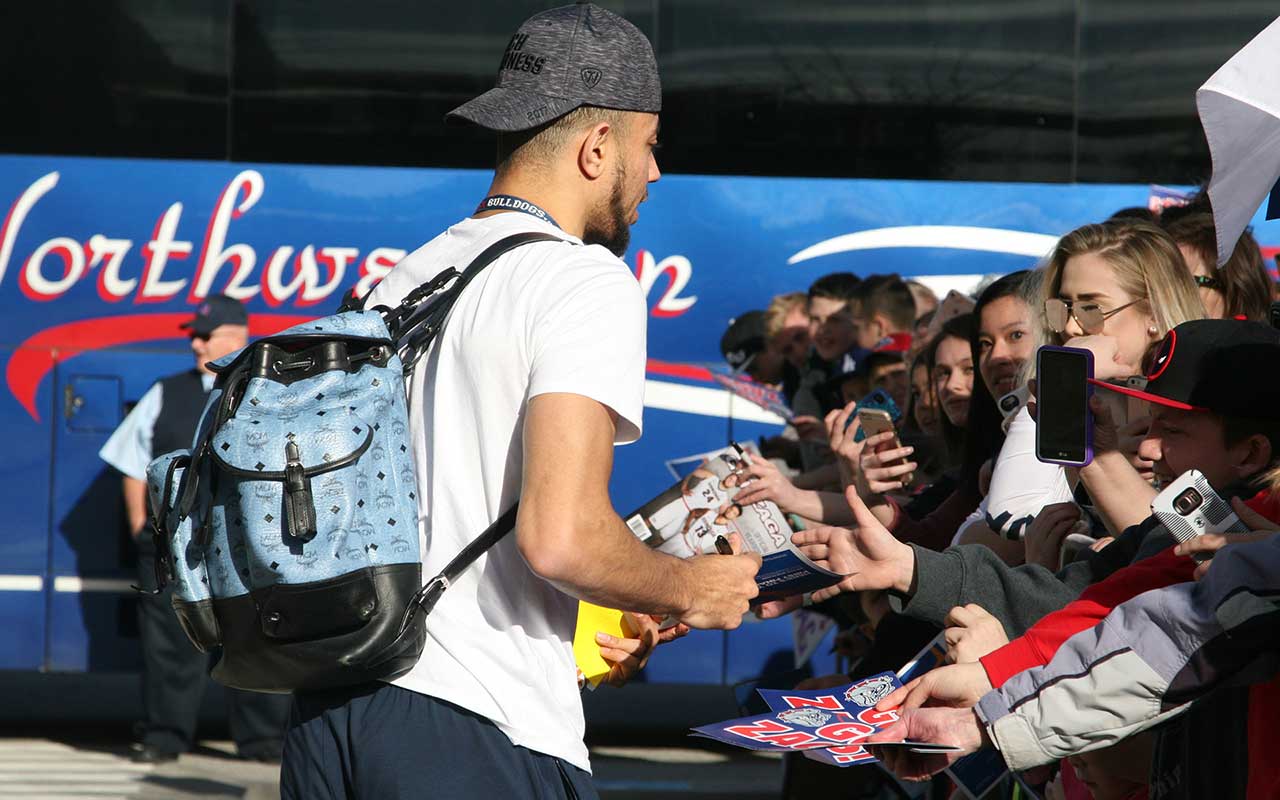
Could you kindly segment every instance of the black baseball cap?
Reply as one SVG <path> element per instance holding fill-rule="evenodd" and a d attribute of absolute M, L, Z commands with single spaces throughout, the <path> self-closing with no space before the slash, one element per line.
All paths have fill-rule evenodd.
<path fill-rule="evenodd" d="M 1211 412 L 1224 416 L 1267 420 L 1280 419 L 1280 331 L 1262 323 L 1232 319 L 1207 319 L 1185 322 L 1171 330 L 1155 351 L 1144 390 L 1093 380 L 1096 386 L 1176 409 Z"/>
<path fill-rule="evenodd" d="M 661 111 L 661 89 L 655 56 L 648 40 L 630 21 L 588 2 L 554 8 L 531 17 L 523 23 L 508 43 L 500 63 L 496 87 L 446 114 L 448 120 L 466 120 L 487 129 L 507 132 L 524 130 L 549 122 L 585 104 L 619 110 L 655 113 Z"/>
<path fill-rule="evenodd" d="M 248 325 L 248 314 L 240 301 L 223 294 L 210 296 L 197 307 L 196 313 L 191 321 L 182 323 L 179 327 L 190 331 L 195 334 L 206 336 L 222 325 Z"/>
<path fill-rule="evenodd" d="M 764 319 L 764 311 L 753 310 L 744 313 L 733 319 L 721 340 L 720 347 L 723 356 L 728 364 L 736 371 L 741 370 L 766 347 L 766 339 Z"/>

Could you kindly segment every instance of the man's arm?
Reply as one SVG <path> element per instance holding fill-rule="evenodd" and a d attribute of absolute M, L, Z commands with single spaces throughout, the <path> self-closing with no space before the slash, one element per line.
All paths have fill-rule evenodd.
<path fill-rule="evenodd" d="M 759 554 L 699 556 L 683 561 L 650 549 L 637 539 L 614 510 L 608 495 L 608 482 L 612 466 L 616 416 L 608 407 L 587 397 L 568 393 L 547 393 L 529 400 L 524 427 L 523 485 L 515 535 L 521 552 L 532 571 L 571 595 L 603 606 L 645 613 L 674 616 L 696 628 L 736 628 L 757 590 L 753 577 L 761 564 Z"/>
<path fill-rule="evenodd" d="M 146 508 L 147 496 L 147 486 L 145 481 L 125 475 L 122 479 L 124 503 L 131 536 L 137 538 L 145 528 L 147 523 L 147 513 Z"/>
<path fill-rule="evenodd" d="M 1023 672 L 982 698 L 977 711 L 1011 769 L 1018 770 L 1104 747 L 1182 712 L 1188 704 L 1254 666 L 1273 673 L 1280 629 L 1280 537 L 1274 536 L 1264 541 L 1230 546 L 1217 553 L 1204 580 L 1148 592 L 1117 607 L 1100 625 L 1075 635 L 1061 647 L 1048 666 Z"/>

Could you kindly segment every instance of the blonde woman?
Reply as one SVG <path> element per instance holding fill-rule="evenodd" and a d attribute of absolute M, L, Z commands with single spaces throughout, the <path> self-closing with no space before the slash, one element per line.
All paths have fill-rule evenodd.
<path fill-rule="evenodd" d="M 1062 237 L 1042 269 L 1037 296 L 1032 301 L 1039 344 L 1057 344 L 1088 349 L 1094 354 L 1095 377 L 1100 380 L 1121 380 L 1142 373 L 1147 352 L 1180 322 L 1205 317 L 1199 294 L 1176 244 L 1164 231 L 1151 224 L 1134 220 L 1118 220 L 1083 226 Z M 1000 533 L 1017 537 L 1044 506 L 1071 501 L 1078 474 L 1107 527 L 1114 535 L 1146 518 L 1155 489 L 1120 447 L 1121 435 L 1128 437 L 1130 451 L 1145 433 L 1145 418 L 1134 418 L 1118 429 L 1115 418 L 1122 410 L 1102 406 L 1095 397 L 1095 461 L 1078 471 L 1039 463 L 1034 456 L 1035 423 L 1024 409 L 1011 425 L 995 469 L 987 503 L 989 520 L 1000 520 Z M 1048 531 L 1035 530 L 1035 536 L 1051 536 L 1060 542 L 1075 521 L 1070 519 Z"/>

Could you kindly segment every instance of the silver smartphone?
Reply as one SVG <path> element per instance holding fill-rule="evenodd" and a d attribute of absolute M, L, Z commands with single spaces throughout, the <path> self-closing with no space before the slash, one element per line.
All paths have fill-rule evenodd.
<path fill-rule="evenodd" d="M 1184 473 L 1165 487 L 1152 501 L 1151 508 L 1153 512 L 1175 539 L 1181 543 L 1207 533 L 1244 533 L 1250 530 L 1234 512 L 1228 502 L 1219 496 L 1202 473 L 1193 469 Z M 1206 554 L 1199 554 L 1194 557 L 1200 563 L 1211 557 Z"/>

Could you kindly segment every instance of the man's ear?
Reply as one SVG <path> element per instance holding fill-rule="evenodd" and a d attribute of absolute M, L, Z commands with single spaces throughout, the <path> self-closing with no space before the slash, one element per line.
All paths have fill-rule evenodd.
<path fill-rule="evenodd" d="M 596 180 L 605 174 L 607 156 L 609 149 L 615 146 L 614 140 L 617 134 L 612 124 L 605 119 L 591 126 L 581 138 L 578 153 L 578 167 L 583 176 L 589 180 Z"/>
<path fill-rule="evenodd" d="M 1271 465 L 1273 458 L 1271 443 L 1267 436 L 1259 433 L 1250 436 L 1233 447 L 1233 467 L 1239 480 L 1253 477 L 1267 469 Z"/>

